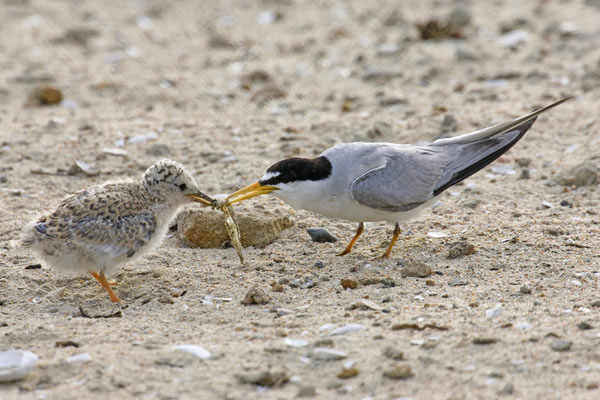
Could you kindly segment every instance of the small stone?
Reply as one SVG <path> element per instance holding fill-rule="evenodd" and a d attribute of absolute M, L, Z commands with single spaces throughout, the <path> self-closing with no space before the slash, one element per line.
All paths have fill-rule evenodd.
<path fill-rule="evenodd" d="M 277 282 L 273 282 L 271 283 L 272 291 L 275 292 L 282 292 L 284 291 L 284 287 L 280 284 Z"/>
<path fill-rule="evenodd" d="M 324 339 L 319 339 L 314 342 L 314 346 L 317 347 L 332 347 L 334 346 L 334 342 L 333 339 L 329 338 L 322 338 Z"/>
<path fill-rule="evenodd" d="M 365 286 L 377 284 L 381 283 L 385 279 L 380 277 L 374 276 L 361 276 L 359 279 L 360 284 L 364 285 Z"/>
<path fill-rule="evenodd" d="M 404 352 L 399 349 L 393 346 L 386 346 L 383 352 L 384 356 L 397 361 L 405 359 L 404 358 Z"/>
<path fill-rule="evenodd" d="M 25 105 L 28 106 L 38 106 L 55 105 L 60 103 L 63 98 L 62 91 L 58 88 L 47 86 L 42 86 L 34 89 L 29 95 Z"/>
<path fill-rule="evenodd" d="M 225 218 L 222 212 L 206 208 L 202 209 L 186 210 L 179 214 L 177 221 L 178 235 L 186 244 L 192 247 L 207 248 L 222 248 L 231 243 L 225 227 Z M 242 247 L 253 246 L 261 249 L 275 241 L 283 230 L 293 226 L 293 221 L 287 216 L 274 213 L 257 212 L 242 208 L 237 208 L 235 218 L 239 228 Z"/>
<path fill-rule="evenodd" d="M 212 48 L 233 48 L 237 45 L 229 38 L 223 34 L 219 32 L 212 30 L 209 31 L 208 46 Z"/>
<path fill-rule="evenodd" d="M 588 330 L 593 329 L 593 327 L 590 323 L 583 321 L 577 324 L 578 329 L 583 330 Z"/>
<path fill-rule="evenodd" d="M 289 378 L 286 371 L 282 369 L 277 368 L 273 368 L 268 370 L 262 371 L 247 372 L 236 374 L 238 380 L 243 383 L 254 384 L 256 385 L 273 387 L 276 386 L 281 386 L 289 381 Z"/>
<path fill-rule="evenodd" d="M 245 90 L 250 90 L 254 85 L 261 84 L 265 84 L 273 81 L 272 80 L 271 76 L 266 72 L 262 70 L 256 70 L 251 72 L 244 75 L 241 79 L 241 87 Z"/>
<path fill-rule="evenodd" d="M 447 113 L 444 117 L 444 118 L 441 125 L 441 129 L 442 137 L 444 134 L 456 132 L 455 131 L 457 130 L 458 123 L 456 119 L 453 114 Z"/>
<path fill-rule="evenodd" d="M 356 376 L 360 373 L 359 372 L 358 368 L 354 367 L 350 367 L 352 368 L 342 368 L 342 369 L 336 376 L 341 379 L 348 379 Z"/>
<path fill-rule="evenodd" d="M 424 263 L 420 261 L 408 260 L 405 265 L 405 266 L 401 271 L 403 277 L 413 277 L 424 278 L 429 276 L 433 273 L 431 267 Z"/>
<path fill-rule="evenodd" d="M 334 361 L 344 359 L 347 357 L 347 353 L 345 352 L 329 348 L 320 347 L 314 349 L 311 354 L 312 359 L 320 361 Z"/>
<path fill-rule="evenodd" d="M 480 58 L 479 54 L 464 43 L 459 43 L 461 44 L 457 44 L 455 53 L 457 61 L 478 61 Z"/>
<path fill-rule="evenodd" d="M 512 395 L 514 392 L 514 385 L 511 383 L 509 382 L 504 385 L 499 394 L 504 395 Z"/>
<path fill-rule="evenodd" d="M 324 263 L 321 261 L 317 261 L 316 263 L 315 261 L 314 267 L 321 269 L 325 267 Z"/>
<path fill-rule="evenodd" d="M 378 121 L 373 124 L 373 126 L 369 129 L 368 129 L 366 133 L 369 138 L 374 139 L 380 137 L 384 137 L 392 135 L 392 126 L 386 122 Z"/>
<path fill-rule="evenodd" d="M 453 279 L 449 281 L 448 282 L 448 286 L 453 287 L 459 286 L 463 286 L 468 285 L 468 281 L 457 279 Z"/>
<path fill-rule="evenodd" d="M 279 308 L 276 310 L 278 315 L 281 316 L 289 315 L 294 313 L 293 311 L 288 309 L 283 308 Z"/>
<path fill-rule="evenodd" d="M 393 379 L 406 379 L 414 376 L 414 374 L 409 366 L 401 364 L 397 364 L 385 370 L 383 374 L 385 377 Z"/>
<path fill-rule="evenodd" d="M 171 151 L 167 145 L 157 143 L 153 143 L 146 149 L 145 153 L 148 155 L 156 157 L 172 157 L 172 155 Z"/>
<path fill-rule="evenodd" d="M 164 296 L 159 297 L 157 301 L 162 304 L 174 304 L 174 300 L 173 300 L 172 296 L 166 295 L 162 295 Z"/>
<path fill-rule="evenodd" d="M 498 43 L 502 46 L 510 49 L 515 48 L 521 44 L 528 42 L 531 38 L 531 34 L 527 31 L 522 29 L 517 29 L 507 33 L 503 35 L 498 39 Z"/>
<path fill-rule="evenodd" d="M 491 319 L 495 318 L 501 315 L 503 309 L 501 304 L 499 303 L 492 308 L 486 310 L 485 312 L 486 318 Z"/>
<path fill-rule="evenodd" d="M 496 343 L 498 340 L 497 338 L 487 337 L 477 337 L 472 340 L 472 343 L 478 345 L 487 345 Z"/>
<path fill-rule="evenodd" d="M 555 351 L 562 352 L 564 352 L 569 351 L 572 345 L 572 342 L 567 340 L 561 339 L 556 339 L 552 341 L 551 345 L 551 349 Z"/>
<path fill-rule="evenodd" d="M 358 286 L 358 281 L 351 279 L 345 278 L 347 279 L 341 279 L 341 284 L 344 289 L 356 289 Z"/>
<path fill-rule="evenodd" d="M 305 397 L 315 397 L 317 393 L 315 387 L 313 386 L 307 386 L 304 385 L 300 386 L 296 397 L 300 398 Z"/>
<path fill-rule="evenodd" d="M 570 202 L 566 200 L 562 200 L 560 203 L 560 206 L 565 207 L 572 208 L 573 206 L 571 202 L 570 204 Z"/>
<path fill-rule="evenodd" d="M 261 289 L 257 287 L 252 287 L 247 293 L 245 297 L 240 303 L 244 305 L 259 304 L 265 304 L 269 303 L 270 299 L 268 295 Z"/>
<path fill-rule="evenodd" d="M 282 89 L 274 84 L 269 84 L 259 89 L 252 95 L 251 100 L 259 105 L 263 105 L 269 101 L 277 99 L 286 97 L 287 93 Z"/>
<path fill-rule="evenodd" d="M 472 18 L 472 14 L 469 7 L 463 3 L 457 3 L 454 7 L 449 14 L 447 18 L 447 23 L 452 26 L 459 28 L 463 27 L 471 23 Z"/>
<path fill-rule="evenodd" d="M 532 290 L 531 289 L 528 285 L 522 285 L 519 290 L 521 294 L 531 294 Z"/>
<path fill-rule="evenodd" d="M 579 187 L 589 185 L 595 185 L 598 181 L 598 168 L 590 161 L 585 161 L 585 162 L 572 166 L 558 173 L 554 179 L 558 183 L 563 186 L 574 186 Z"/>
<path fill-rule="evenodd" d="M 591 307 L 600 307 L 600 300 L 596 300 L 591 303 Z"/>
<path fill-rule="evenodd" d="M 306 230 L 313 242 L 324 243 L 332 243 L 337 241 L 339 239 L 332 234 L 327 230 L 323 228 L 309 228 Z"/>
<path fill-rule="evenodd" d="M 301 279 L 294 279 L 289 282 L 289 286 L 293 288 L 297 288 L 301 286 L 302 284 L 303 283 Z"/>
<path fill-rule="evenodd" d="M 468 255 L 475 254 L 476 250 L 475 246 L 466 241 L 463 240 L 455 242 L 449 244 L 449 249 L 447 259 L 453 259 Z"/>

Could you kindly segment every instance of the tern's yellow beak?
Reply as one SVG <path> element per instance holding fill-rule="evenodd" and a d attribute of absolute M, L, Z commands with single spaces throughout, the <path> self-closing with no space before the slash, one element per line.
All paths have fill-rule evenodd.
<path fill-rule="evenodd" d="M 275 190 L 279 190 L 280 189 L 274 186 L 262 185 L 258 182 L 250 185 L 239 190 L 228 196 L 226 200 L 226 204 L 229 205 L 241 201 L 254 197 L 265 194 L 267 194 Z"/>
<path fill-rule="evenodd" d="M 200 192 L 196 193 L 190 194 L 185 194 L 185 196 L 191 199 L 195 202 L 198 202 L 208 206 L 211 206 L 214 200 L 208 196 Z"/>

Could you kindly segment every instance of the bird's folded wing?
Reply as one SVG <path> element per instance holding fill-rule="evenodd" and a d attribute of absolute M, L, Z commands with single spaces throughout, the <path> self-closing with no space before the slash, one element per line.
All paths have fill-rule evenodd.
<path fill-rule="evenodd" d="M 388 148 L 384 164 L 372 169 L 356 179 L 351 186 L 351 194 L 354 199 L 361 204 L 375 209 L 393 212 L 409 211 L 434 198 L 433 191 L 439 180 L 445 166 L 452 154 L 425 146 L 416 147 Z"/>
<path fill-rule="evenodd" d="M 113 217 L 109 216 L 87 216 L 73 223 L 71 231 L 72 237 L 78 245 L 99 255 L 105 255 L 108 257 L 118 257 L 124 255 L 131 257 L 142 247 L 149 242 L 152 236 L 156 230 L 157 224 L 156 218 L 149 212 L 143 212 L 135 215 Z"/>

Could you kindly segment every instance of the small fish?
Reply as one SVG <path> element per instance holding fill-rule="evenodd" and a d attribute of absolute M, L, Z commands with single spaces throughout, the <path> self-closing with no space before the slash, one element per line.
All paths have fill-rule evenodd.
<path fill-rule="evenodd" d="M 232 206 L 227 204 L 225 201 L 214 201 L 212 205 L 214 208 L 219 210 L 224 213 L 225 221 L 225 227 L 232 244 L 236 251 L 241 263 L 244 264 L 244 260 L 241 241 L 239 228 L 235 219 L 235 215 Z"/>

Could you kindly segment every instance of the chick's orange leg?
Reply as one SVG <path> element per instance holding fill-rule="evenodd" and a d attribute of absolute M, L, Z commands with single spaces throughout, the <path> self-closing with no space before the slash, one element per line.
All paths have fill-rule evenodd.
<path fill-rule="evenodd" d="M 355 243 L 364 231 L 364 222 L 360 222 L 356 232 L 353 238 L 346 248 L 345 250 L 338 254 L 336 255 L 341 256 L 348 254 L 349 253 L 350 253 Z"/>
<path fill-rule="evenodd" d="M 120 302 L 120 300 L 116 294 L 114 292 L 110 286 L 103 272 L 99 274 L 96 272 L 91 271 L 90 273 L 102 286 L 108 293 L 112 302 Z"/>

